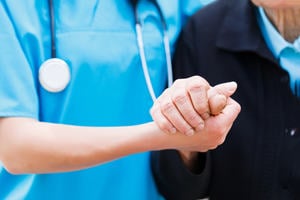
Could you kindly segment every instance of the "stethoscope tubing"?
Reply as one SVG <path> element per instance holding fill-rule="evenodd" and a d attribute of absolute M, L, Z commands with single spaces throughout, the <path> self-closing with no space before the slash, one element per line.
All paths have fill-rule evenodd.
<path fill-rule="evenodd" d="M 142 67 L 148 90 L 153 102 L 156 100 L 156 97 L 151 80 L 148 68 L 144 48 L 145 50 L 144 45 L 142 33 L 142 25 L 140 20 L 138 16 L 137 2 L 136 0 L 134 4 L 133 4 L 136 28 L 137 40 L 139 51 Z M 168 86 L 169 87 L 171 86 L 173 82 L 172 63 L 171 58 L 170 43 L 167 30 L 168 30 L 166 22 L 161 9 L 156 0 L 152 0 L 153 5 L 154 4 L 158 11 L 161 23 L 162 23 L 163 35 L 163 40 L 165 55 L 167 68 Z"/>
<path fill-rule="evenodd" d="M 56 58 L 56 48 L 55 35 L 56 31 L 55 22 L 55 15 L 53 5 L 53 0 L 48 0 L 48 3 L 50 15 L 50 21 L 49 25 L 50 23 L 51 37 L 51 58 Z"/>
<path fill-rule="evenodd" d="M 152 99 L 154 101 L 156 100 L 156 96 L 155 93 L 148 68 L 147 62 L 145 54 L 145 50 L 144 46 L 142 30 L 142 24 L 139 18 L 137 6 L 138 1 L 132 1 L 133 0 L 130 1 L 134 10 L 135 25 L 136 37 L 139 53 L 142 67 L 144 76 L 146 82 L 147 88 Z M 158 4 L 156 0 L 152 0 L 153 5 L 154 4 L 158 11 L 162 25 L 162 29 L 163 29 L 162 33 L 166 62 L 167 67 L 168 83 L 169 88 L 173 83 L 172 66 L 171 58 L 170 43 L 167 30 L 167 25 L 164 17 L 159 5 Z M 56 47 L 55 36 L 56 38 L 55 16 L 54 9 L 53 0 L 48 0 L 50 17 L 51 42 L 51 56 L 52 58 L 56 58 Z"/>

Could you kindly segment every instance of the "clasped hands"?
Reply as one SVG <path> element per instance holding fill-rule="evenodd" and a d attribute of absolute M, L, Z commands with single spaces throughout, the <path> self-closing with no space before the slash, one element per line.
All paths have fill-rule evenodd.
<path fill-rule="evenodd" d="M 223 83 L 212 87 L 206 80 L 199 76 L 194 76 L 189 78 L 176 80 L 172 86 L 164 91 L 160 97 L 155 102 L 150 112 L 154 121 L 160 129 L 178 139 L 172 140 L 170 141 L 175 142 L 174 149 L 185 151 L 190 151 L 205 152 L 215 148 L 223 143 L 228 133 L 239 113 L 241 109 L 240 105 L 230 97 L 237 90 L 237 84 L 234 82 Z"/>

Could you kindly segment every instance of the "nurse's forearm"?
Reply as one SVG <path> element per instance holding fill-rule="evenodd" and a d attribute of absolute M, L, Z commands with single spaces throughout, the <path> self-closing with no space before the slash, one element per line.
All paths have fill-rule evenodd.
<path fill-rule="evenodd" d="M 122 157 L 130 154 L 153 150 L 163 149 L 168 148 L 166 140 L 166 134 L 162 133 L 153 123 L 150 123 L 139 126 L 112 128 L 83 127 L 44 123 L 38 122 L 34 120 L 25 118 L 5 118 L 0 120 L 0 159 L 9 172 L 16 174 L 31 173 L 45 173 L 71 171 L 78 170 L 90 167 Z"/>

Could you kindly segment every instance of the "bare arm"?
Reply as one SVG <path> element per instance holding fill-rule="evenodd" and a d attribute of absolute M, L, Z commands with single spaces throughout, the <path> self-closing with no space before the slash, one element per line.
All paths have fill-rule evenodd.
<path fill-rule="evenodd" d="M 157 127 L 152 123 L 146 124 L 139 126 L 134 126 L 114 128 L 82 127 L 38 122 L 38 121 L 27 118 L 2 118 L 0 121 L 0 159 L 9 171 L 16 174 L 23 173 L 44 173 L 70 171 L 77 170 L 93 166 L 131 154 L 140 152 L 168 148 L 163 142 L 165 135 L 161 133 Z"/>
<path fill-rule="evenodd" d="M 211 117 L 206 121 L 206 125 L 200 134 L 196 134 L 190 137 L 180 133 L 172 134 L 167 134 L 161 131 L 153 122 L 141 125 L 124 127 L 109 127 L 105 128 L 95 127 L 84 127 L 55 124 L 39 122 L 35 120 L 27 118 L 4 118 L 0 119 L 0 159 L 8 171 L 15 174 L 30 173 L 45 173 L 71 171 L 78 170 L 90 167 L 122 157 L 127 155 L 146 151 L 150 151 L 170 149 L 189 151 L 204 151 L 208 148 L 212 148 L 212 144 L 220 144 L 224 141 L 226 134 L 234 120 L 238 115 L 240 107 L 236 102 L 232 101 L 225 108 L 222 113 L 215 117 Z"/>
<path fill-rule="evenodd" d="M 187 152 L 202 151 L 202 152 L 215 147 L 223 142 L 229 129 L 239 112 L 240 107 L 236 102 L 229 98 L 226 106 L 218 116 L 214 117 L 209 117 L 205 122 L 205 126 L 200 130 L 201 134 L 195 134 L 190 137 L 180 133 L 174 134 L 167 134 L 162 132 L 155 123 L 149 123 L 141 125 L 124 127 L 85 127 L 46 123 L 41 122 L 28 118 L 0 118 L 0 159 L 8 171 L 15 174 L 26 173 L 45 173 L 71 171 L 83 169 L 104 163 L 127 155 L 148 151 L 171 149 L 183 150 Z M 194 101 L 201 102 L 206 100 L 194 98 Z"/>

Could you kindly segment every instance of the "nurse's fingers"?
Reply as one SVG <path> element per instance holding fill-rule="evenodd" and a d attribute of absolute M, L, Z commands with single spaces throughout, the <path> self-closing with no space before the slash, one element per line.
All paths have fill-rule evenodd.
<path fill-rule="evenodd" d="M 225 83 L 219 84 L 213 87 L 208 90 L 208 101 L 210 109 L 210 111 L 212 115 L 216 115 L 220 113 L 224 108 L 226 106 L 228 97 L 229 97 L 236 91 L 237 87 L 237 83 L 235 82 L 229 82 Z"/>

